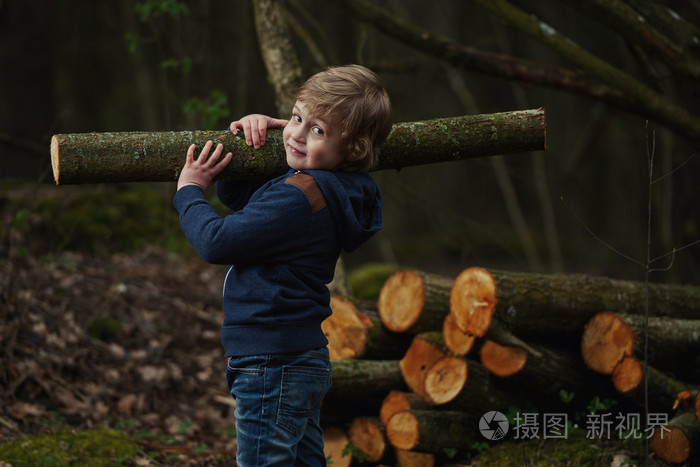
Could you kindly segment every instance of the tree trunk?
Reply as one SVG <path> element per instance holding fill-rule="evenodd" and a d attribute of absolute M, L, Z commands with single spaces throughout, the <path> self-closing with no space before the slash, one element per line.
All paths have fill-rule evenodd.
<path fill-rule="evenodd" d="M 288 170 L 282 140 L 282 130 L 269 130 L 264 147 L 256 150 L 246 145 L 244 138 L 226 131 L 139 132 L 63 134 L 53 135 L 51 142 L 51 156 L 54 178 L 57 184 L 141 182 L 150 181 L 176 181 L 183 165 L 187 148 L 193 143 L 201 148 L 208 140 L 224 144 L 224 153 L 233 152 L 233 159 L 220 175 L 220 179 L 246 179 L 280 175 Z M 438 119 L 395 124 L 388 139 L 381 148 L 378 165 L 374 170 L 397 169 L 407 166 L 545 149 L 544 109 L 529 110 Z"/>
<path fill-rule="evenodd" d="M 381 289 L 377 305 L 380 319 L 386 328 L 394 332 L 411 332 L 412 334 L 440 330 L 449 311 L 449 295 L 453 282 L 452 278 L 411 270 L 401 270 L 389 277 Z"/>
<path fill-rule="evenodd" d="M 449 355 L 439 332 L 420 334 L 414 337 L 411 346 L 399 363 L 404 380 L 410 389 L 431 404 L 443 404 L 449 402 L 457 396 L 464 386 L 467 378 L 467 362 L 463 359 Z"/>
<path fill-rule="evenodd" d="M 488 273 L 493 277 L 494 282 L 496 306 L 495 315 L 503 325 L 521 338 L 528 335 L 570 337 L 579 334 L 583 326 L 597 313 L 610 310 L 620 313 L 644 314 L 646 302 L 644 282 L 618 280 L 580 274 L 547 274 L 512 272 L 489 269 Z M 649 309 L 653 311 L 655 316 L 691 319 L 700 317 L 700 287 L 651 283 L 648 288 L 649 294 Z M 487 330 L 493 312 L 488 301 L 479 296 L 471 300 L 468 296 L 484 292 L 470 290 L 470 283 L 465 281 L 464 286 L 458 275 L 453 288 L 451 299 L 451 311 L 457 315 L 470 316 L 470 320 L 479 324 L 476 329 L 483 334 Z M 482 290 L 486 287 L 480 284 Z"/>
<path fill-rule="evenodd" d="M 682 463 L 699 454 L 700 446 L 700 423 L 692 412 L 684 412 L 679 415 L 671 419 L 665 427 L 655 429 L 649 444 L 658 457 L 668 462 L 675 463 Z"/>
<path fill-rule="evenodd" d="M 409 410 L 398 413 L 391 417 L 386 428 L 388 438 L 391 444 L 398 449 L 405 450 L 415 450 L 420 452 L 439 453 L 446 448 L 456 448 L 462 450 L 472 445 L 477 439 L 478 419 L 474 419 L 461 412 L 450 411 Z"/>
<path fill-rule="evenodd" d="M 280 115 L 289 115 L 293 107 L 293 97 L 297 89 L 303 82 L 304 78 L 302 69 L 291 39 L 291 35 L 286 18 L 287 13 L 283 0 L 255 0 L 253 3 L 256 31 L 261 53 L 267 72 L 268 79 L 274 90 L 277 110 Z"/>

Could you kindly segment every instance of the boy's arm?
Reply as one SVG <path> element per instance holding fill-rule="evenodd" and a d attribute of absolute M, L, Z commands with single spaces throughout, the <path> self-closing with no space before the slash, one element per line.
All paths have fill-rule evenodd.
<path fill-rule="evenodd" d="M 242 209 L 248 202 L 255 191 L 269 180 L 266 178 L 255 178 L 257 179 L 239 181 L 237 180 L 224 180 L 216 182 L 216 193 L 218 198 L 225 206 L 234 211 Z"/>

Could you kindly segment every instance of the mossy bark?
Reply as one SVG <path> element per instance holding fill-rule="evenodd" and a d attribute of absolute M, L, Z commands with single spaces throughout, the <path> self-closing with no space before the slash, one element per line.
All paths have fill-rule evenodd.
<path fill-rule="evenodd" d="M 233 159 L 220 175 L 220 179 L 247 179 L 280 175 L 288 170 L 282 139 L 282 130 L 269 130 L 264 147 L 255 149 L 246 145 L 244 138 L 226 131 L 141 132 L 122 132 L 63 134 L 54 135 L 51 144 L 51 155 L 54 177 L 57 184 L 141 182 L 152 181 L 176 181 L 185 160 L 186 149 L 193 143 L 200 149 L 208 140 L 224 144 L 224 153 L 233 152 Z M 544 108 L 528 110 L 447 118 L 395 124 L 389 137 L 381 149 L 376 170 L 400 169 L 401 167 L 545 149 L 545 117 Z"/>
<path fill-rule="evenodd" d="M 597 313 L 612 310 L 617 313 L 644 314 L 646 302 L 644 282 L 613 279 L 605 277 L 580 274 L 547 274 L 512 272 L 488 269 L 496 281 L 498 302 L 495 314 L 501 323 L 520 337 L 528 335 L 579 335 L 584 325 Z M 700 315 L 700 287 L 654 283 L 650 283 L 648 287 L 650 310 L 654 316 L 693 319 Z"/>

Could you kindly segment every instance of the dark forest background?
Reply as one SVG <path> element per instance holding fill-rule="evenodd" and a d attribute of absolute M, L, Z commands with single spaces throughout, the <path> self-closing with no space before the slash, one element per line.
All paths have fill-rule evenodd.
<path fill-rule="evenodd" d="M 646 265 L 650 145 L 654 146 L 653 180 L 673 172 L 652 186 L 651 259 L 700 239 L 697 139 L 654 115 L 617 105 L 615 101 L 587 96 L 521 79 L 508 79 L 413 47 L 357 17 L 340 1 L 291 0 L 286 3 L 297 52 L 305 77 L 330 64 L 362 63 L 378 72 L 391 97 L 395 122 L 542 107 L 547 111 L 547 151 L 440 164 L 374 173 L 385 197 L 385 229 L 369 244 L 346 259 L 350 268 L 364 262 L 388 262 L 451 275 L 471 265 L 528 271 L 588 273 L 643 280 Z M 53 187 L 48 148 L 51 134 L 96 131 L 166 130 L 226 128 L 232 119 L 254 112 L 276 115 L 275 100 L 259 50 L 251 1 L 175 0 L 56 1 L 8 0 L 0 2 L 0 174 L 7 190 L 29 185 L 49 189 L 48 196 L 63 197 L 78 190 L 97 195 L 106 207 L 117 191 L 145 189 L 134 185 Z M 511 3 L 569 38 L 574 43 L 662 95 L 698 120 L 698 79 L 689 78 L 624 34 L 626 29 L 565 1 L 515 0 Z M 592 72 L 548 45 L 510 25 L 477 2 L 446 0 L 431 2 L 385 0 L 373 3 L 393 16 L 430 34 L 479 50 L 498 53 L 591 76 Z M 669 270 L 651 275 L 654 281 L 697 284 L 700 279 L 700 245 L 678 251 Z M 692 34 L 700 29 L 700 8 L 695 1 L 622 1 L 639 9 L 651 5 L 665 10 L 666 14 L 648 13 L 647 18 L 678 18 Z M 167 210 L 157 221 L 172 235 L 179 235 L 174 211 Z M 686 41 L 682 60 L 698 61 L 697 38 Z M 152 209 L 136 205 L 129 216 L 151 223 Z M 150 185 L 168 203 L 175 184 Z M 593 234 L 641 264 L 637 264 L 606 247 Z M 651 265 L 662 269 L 671 263 L 671 255 Z M 680 43 L 680 28 L 667 36 Z M 93 240 L 109 243 L 114 237 Z"/>
<path fill-rule="evenodd" d="M 236 447 L 230 398 L 226 394 L 220 338 L 222 268 L 201 262 L 183 237 L 172 202 L 176 183 L 54 185 L 49 152 L 50 136 L 61 133 L 224 129 L 235 119 L 251 112 L 282 116 L 272 82 L 283 78 L 268 71 L 269 56 L 281 38 L 291 38 L 289 57 L 277 57 L 300 81 L 328 65 L 359 63 L 376 70 L 392 98 L 394 122 L 545 107 L 547 150 L 374 172 L 384 198 L 384 229 L 358 251 L 343 257 L 350 277 L 366 263 L 383 263 L 368 294 L 351 291 L 368 307 L 375 301 L 380 283 L 399 266 L 452 277 L 471 266 L 514 271 L 603 275 L 618 279 L 658 282 L 700 285 L 700 3 L 694 0 L 330 0 L 0 0 L 0 464 L 35 465 L 66 455 L 76 464 L 97 465 L 89 449 L 67 449 L 77 436 L 107 427 L 129 435 L 128 453 L 104 454 L 104 438 L 96 441 L 98 456 L 170 464 L 183 452 L 185 465 L 229 465 Z M 532 458 L 573 459 L 585 452 L 602 459 L 601 444 L 533 444 Z M 42 449 L 25 444 L 27 436 L 67 427 L 78 430 Z M 283 21 L 263 21 L 254 6 L 283 6 Z M 475 446 L 459 446 L 459 460 L 471 459 Z M 563 341 L 578 354 L 581 342 L 568 336 Z M 593 401 L 600 408 L 607 385 Z"/>

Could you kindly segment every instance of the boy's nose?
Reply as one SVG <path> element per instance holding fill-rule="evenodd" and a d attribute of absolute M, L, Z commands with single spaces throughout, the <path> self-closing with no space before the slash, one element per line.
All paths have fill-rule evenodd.
<path fill-rule="evenodd" d="M 305 138 L 305 132 L 303 126 L 304 125 L 298 125 L 293 128 L 291 134 L 292 138 L 296 141 L 300 142 L 304 142 Z"/>

